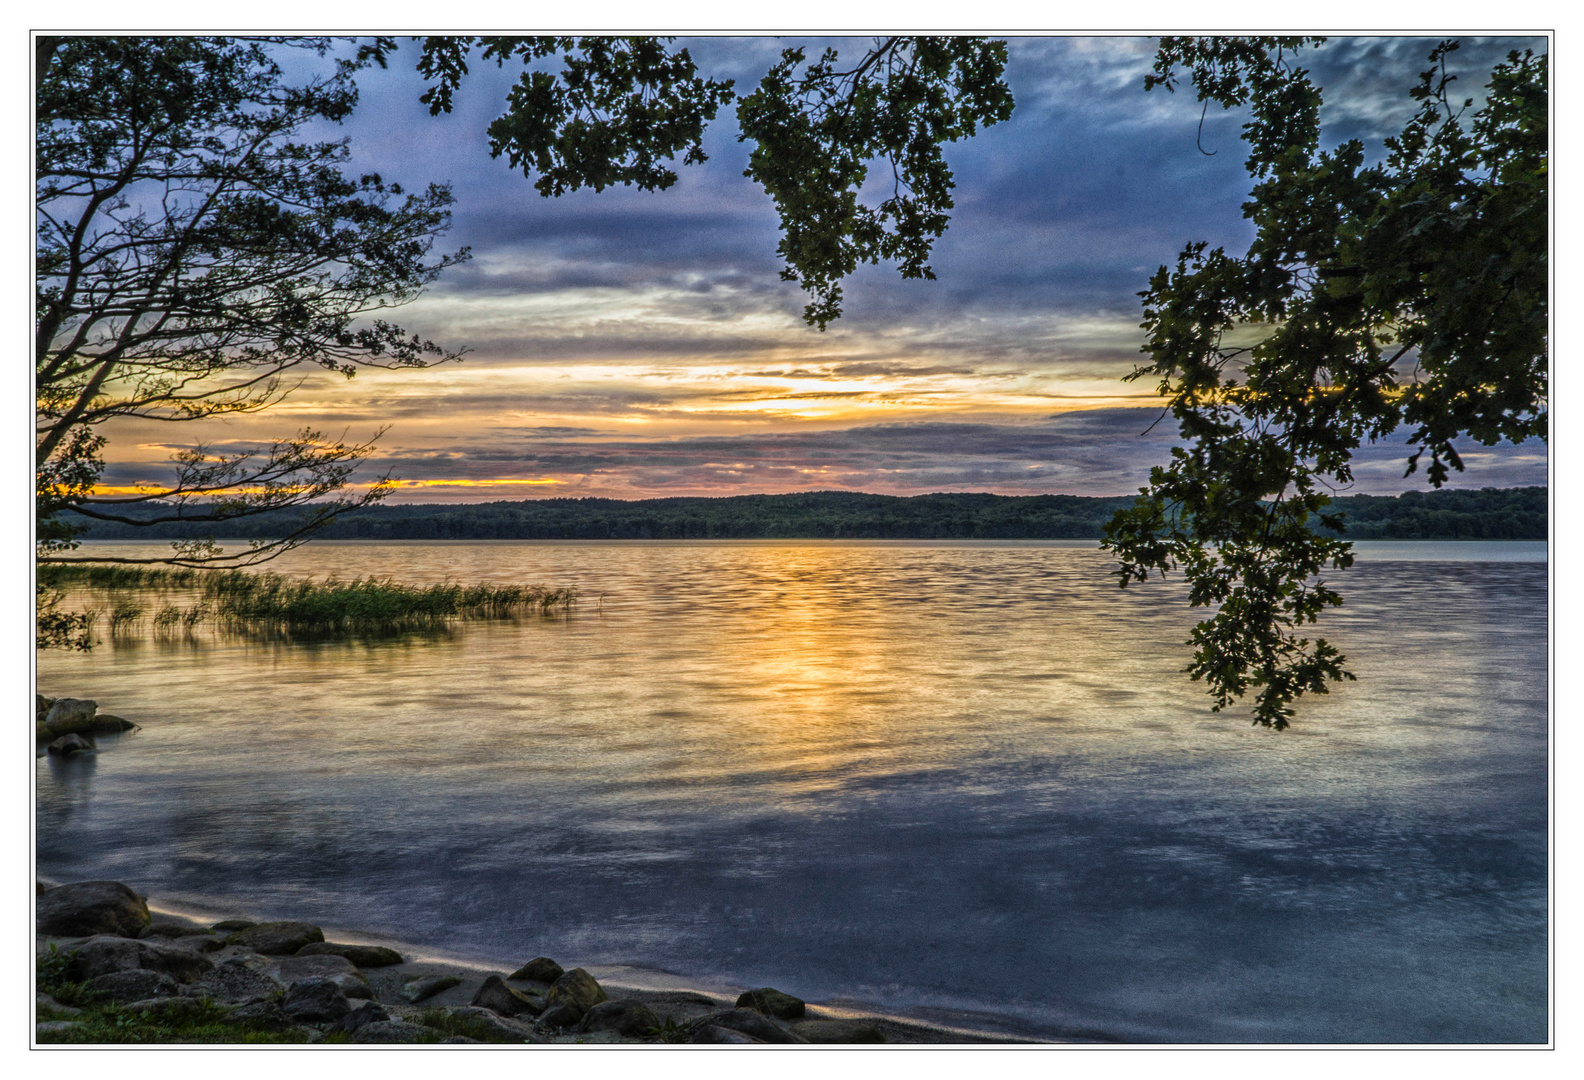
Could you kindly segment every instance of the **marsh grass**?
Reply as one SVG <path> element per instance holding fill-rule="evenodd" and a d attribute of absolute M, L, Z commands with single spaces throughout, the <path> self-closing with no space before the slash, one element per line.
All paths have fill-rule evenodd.
<path fill-rule="evenodd" d="M 116 635 L 123 632 L 142 619 L 147 611 L 143 606 L 134 602 L 126 600 L 117 600 L 112 607 L 109 616 L 109 627 L 111 635 Z"/>
<path fill-rule="evenodd" d="M 75 586 L 109 590 L 164 588 L 187 588 L 195 585 L 202 572 L 194 569 L 170 569 L 114 566 L 59 565 L 40 567 L 39 578 L 58 587 Z"/>
<path fill-rule="evenodd" d="M 165 635 L 206 622 L 232 632 L 310 638 L 351 634 L 374 636 L 445 630 L 454 620 L 511 619 L 527 614 L 552 615 L 568 612 L 577 600 L 576 590 L 516 585 L 479 584 L 468 586 L 452 583 L 421 586 L 400 584 L 389 578 L 361 577 L 351 581 L 292 578 L 273 572 L 161 570 L 71 566 L 47 568 L 53 585 L 103 590 L 109 594 L 111 635 L 127 633 L 150 609 L 126 594 L 131 590 L 160 593 L 177 589 L 189 594 L 175 602 L 165 597 L 151 619 L 155 632 Z"/>
<path fill-rule="evenodd" d="M 259 626 L 274 625 L 303 633 L 396 632 L 437 628 L 455 619 L 499 619 L 531 612 L 546 614 L 568 610 L 575 601 L 575 590 L 524 586 L 438 584 L 429 586 L 401 585 L 390 579 L 358 578 L 346 583 L 332 578 L 322 582 L 286 578 L 275 573 L 251 574 L 235 571 L 210 575 L 202 581 L 202 594 L 215 618 L 223 623 Z"/>

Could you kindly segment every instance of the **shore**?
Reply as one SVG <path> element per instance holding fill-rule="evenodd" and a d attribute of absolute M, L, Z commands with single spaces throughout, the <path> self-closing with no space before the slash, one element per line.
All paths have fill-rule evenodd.
<path fill-rule="evenodd" d="M 170 992 L 170 999 L 210 997 L 240 1017 L 258 1018 L 261 1000 L 300 995 L 300 983 L 319 981 L 334 968 L 334 978 L 347 991 L 347 1009 L 378 1009 L 383 1033 L 405 1031 L 408 1037 L 369 1039 L 334 1037 L 349 1021 L 298 1009 L 292 1015 L 286 1041 L 436 1041 L 415 1036 L 425 1024 L 494 1032 L 497 1041 L 561 1044 L 717 1042 L 808 1044 L 978 1045 L 1045 1041 L 987 1030 L 996 1018 L 964 1016 L 962 1025 L 925 1022 L 836 1003 L 806 1003 L 785 996 L 740 1007 L 751 987 L 739 987 L 623 965 L 577 966 L 577 956 L 555 957 L 549 973 L 585 971 L 606 1003 L 574 1024 L 546 1009 L 537 1017 L 533 1009 L 556 999 L 556 989 L 542 979 L 521 977 L 526 956 L 493 963 L 342 928 L 308 927 L 331 945 L 309 944 L 301 954 L 257 952 L 226 926 L 307 926 L 267 922 L 266 913 L 198 908 L 146 899 L 147 922 L 133 940 L 148 942 L 161 955 L 170 948 L 192 955 L 205 974 Z M 38 1004 L 40 1041 L 68 1041 L 75 1014 L 41 992 Z M 35 935 L 38 954 L 105 951 L 107 936 L 49 933 L 42 930 Z M 217 975 L 245 968 L 266 980 L 247 992 L 230 992 Z M 153 1014 L 169 1011 L 155 1002 L 125 1000 L 143 991 L 127 990 L 109 999 L 132 1011 Z M 91 962 L 121 970 L 90 985 L 113 990 L 130 962 L 114 959 Z M 345 944 L 349 956 L 371 958 L 361 966 L 325 951 Z M 638 1024 L 614 1020 L 623 1010 L 654 1019 Z M 374 950 L 392 950 L 400 962 L 387 955 L 374 965 Z M 61 883 L 39 879 L 40 896 Z"/>

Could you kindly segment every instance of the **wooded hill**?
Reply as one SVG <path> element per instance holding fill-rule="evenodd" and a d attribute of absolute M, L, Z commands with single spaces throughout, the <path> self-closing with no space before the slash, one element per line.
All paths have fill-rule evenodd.
<path fill-rule="evenodd" d="M 476 504 L 379 505 L 344 514 L 318 534 L 323 539 L 484 540 L 491 539 L 743 539 L 768 538 L 939 539 L 1097 539 L 1115 510 L 1132 502 L 1132 497 L 1013 496 L 973 493 L 947 493 L 902 497 L 838 491 L 712 498 L 675 498 L 628 501 L 595 498 L 504 501 Z M 1546 539 L 1548 500 L 1545 486 L 1509 489 L 1413 491 L 1395 497 L 1359 495 L 1336 498 L 1334 506 L 1345 514 L 1349 539 Z M 84 539 L 171 539 L 204 537 L 215 531 L 213 525 L 176 523 L 143 527 L 92 521 Z M 233 522 L 221 536 L 269 537 L 290 532 L 300 510 Z M 155 508 L 143 508 L 137 516 L 155 517 Z"/>

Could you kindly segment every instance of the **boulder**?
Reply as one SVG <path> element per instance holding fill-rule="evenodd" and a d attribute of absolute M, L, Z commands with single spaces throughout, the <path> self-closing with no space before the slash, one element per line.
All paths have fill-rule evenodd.
<path fill-rule="evenodd" d="M 484 1026 L 491 1032 L 500 1037 L 519 1042 L 545 1043 L 549 1041 L 530 1024 L 520 1020 L 506 1018 L 487 1008 L 476 1006 L 460 1006 L 451 1008 L 447 1012 L 452 1016 L 473 1021 Z"/>
<path fill-rule="evenodd" d="M 566 1005 L 576 1011 L 578 1021 L 593 1006 L 607 1000 L 605 992 L 591 975 L 580 967 L 563 974 L 551 986 L 546 995 L 545 1003 L 547 1007 Z"/>
<path fill-rule="evenodd" d="M 391 1016 L 383 1006 L 374 1001 L 363 1001 L 327 1029 L 327 1033 L 338 1031 L 352 1033 L 368 1023 L 391 1020 Z"/>
<path fill-rule="evenodd" d="M 545 1010 L 545 1002 L 536 996 L 531 996 L 506 985 L 500 976 L 492 975 L 485 980 L 471 1001 L 471 1005 L 489 1009 L 504 1016 L 537 1015 Z"/>
<path fill-rule="evenodd" d="M 811 1043 L 847 1044 L 885 1043 L 885 1038 L 880 1029 L 872 1024 L 860 1020 L 815 1019 L 801 1021 L 791 1025 L 791 1031 Z"/>
<path fill-rule="evenodd" d="M 324 936 L 320 928 L 304 922 L 290 921 L 279 921 L 259 924 L 231 933 L 226 939 L 226 944 L 238 946 L 266 955 L 277 956 L 292 956 L 308 943 L 324 941 Z"/>
<path fill-rule="evenodd" d="M 47 993 L 39 992 L 36 996 L 36 1004 L 39 1011 L 50 1011 L 63 1015 L 78 1015 L 83 1011 L 79 1008 L 65 1005 L 55 999 Z"/>
<path fill-rule="evenodd" d="M 293 1020 L 285 1012 L 279 1003 L 271 1000 L 256 1000 L 237 1005 L 229 1010 L 229 1018 L 234 1022 L 267 1031 L 282 1031 L 295 1026 Z"/>
<path fill-rule="evenodd" d="M 209 928 L 215 932 L 228 934 L 252 928 L 259 925 L 255 922 L 243 919 L 230 919 L 215 923 Z"/>
<path fill-rule="evenodd" d="M 170 939 L 176 939 L 201 936 L 213 936 L 213 931 L 200 927 L 195 927 L 183 924 L 160 923 L 145 927 L 137 936 L 143 939 L 153 938 Z"/>
<path fill-rule="evenodd" d="M 434 1030 L 418 1024 L 400 1020 L 386 1020 L 367 1023 L 354 1032 L 351 1039 L 352 1043 L 416 1043 L 429 1041 L 436 1034 Z"/>
<path fill-rule="evenodd" d="M 58 737 L 48 744 L 47 753 L 54 755 L 68 757 L 95 751 L 97 747 L 92 737 L 75 733 Z"/>
<path fill-rule="evenodd" d="M 408 982 L 403 986 L 402 994 L 409 1002 L 415 1004 L 453 987 L 460 985 L 462 980 L 454 975 L 443 975 L 441 976 L 421 976 Z"/>
<path fill-rule="evenodd" d="M 46 1036 L 52 1036 L 58 1041 L 75 1031 L 82 1026 L 79 1022 L 63 1020 L 57 1021 L 46 1021 L 37 1023 L 35 1028 L 36 1036 L 40 1042 L 51 1041 L 44 1038 Z"/>
<path fill-rule="evenodd" d="M 191 996 L 200 996 L 224 1003 L 252 1003 L 271 998 L 284 989 L 283 985 L 269 973 L 242 956 L 228 956 L 213 964 L 212 969 L 190 985 L 185 992 Z"/>
<path fill-rule="evenodd" d="M 116 734 L 138 729 L 139 725 L 120 717 L 108 714 L 97 714 L 89 730 L 91 734 L 107 735 Z"/>
<path fill-rule="evenodd" d="M 338 956 L 294 956 L 284 958 L 276 964 L 274 974 L 283 983 L 289 984 L 315 977 L 330 979 L 349 999 L 372 999 L 374 994 L 366 978 L 350 961 Z"/>
<path fill-rule="evenodd" d="M 802 1000 L 769 987 L 747 991 L 736 1000 L 737 1008 L 748 1008 L 781 1019 L 791 1020 L 805 1017 L 805 1004 Z"/>
<path fill-rule="evenodd" d="M 584 1015 L 576 1030 L 582 1032 L 613 1031 L 625 1037 L 645 1036 L 662 1025 L 654 1012 L 641 1002 L 617 1000 L 603 1002 L 592 1007 Z"/>
<path fill-rule="evenodd" d="M 88 990 L 101 998 L 120 1003 L 156 998 L 177 997 L 180 993 L 180 986 L 170 975 L 160 972 L 141 969 L 132 969 L 109 972 L 89 980 L 86 985 Z"/>
<path fill-rule="evenodd" d="M 359 968 L 374 968 L 398 965 L 404 962 L 403 957 L 394 950 L 385 947 L 325 942 L 309 942 L 297 951 L 297 956 L 331 955 L 344 958 Z"/>
<path fill-rule="evenodd" d="M 95 701 L 82 699 L 61 698 L 55 700 L 44 717 L 43 722 L 58 735 L 89 732 L 93 727 L 97 706 Z"/>
<path fill-rule="evenodd" d="M 695 1044 L 763 1044 L 764 1041 L 739 1031 L 711 1024 L 696 1026 L 688 1041 Z"/>
<path fill-rule="evenodd" d="M 56 733 L 45 724 L 40 722 L 36 724 L 36 741 L 47 742 L 51 741 L 56 738 Z"/>
<path fill-rule="evenodd" d="M 366 977 L 346 958 L 333 955 L 299 955 L 280 958 L 273 965 L 279 979 L 287 984 L 311 977 L 321 977 L 332 978 L 345 975 L 366 983 Z"/>
<path fill-rule="evenodd" d="M 214 965 L 208 958 L 196 952 L 151 940 L 139 940 L 107 935 L 98 935 L 87 939 L 72 948 L 66 970 L 67 977 L 75 981 L 87 981 L 108 973 L 139 969 L 166 973 L 180 982 L 193 982 L 212 970 Z"/>
<path fill-rule="evenodd" d="M 323 1023 L 336 1021 L 348 1014 L 352 1007 L 341 989 L 330 978 L 312 977 L 293 983 L 287 990 L 281 1002 L 282 1010 L 295 1021 L 306 1023 Z"/>
<path fill-rule="evenodd" d="M 551 959 L 544 957 L 538 957 L 528 962 L 506 978 L 513 981 L 533 981 L 548 984 L 556 982 L 565 972 L 561 965 Z"/>
<path fill-rule="evenodd" d="M 49 698 L 41 694 L 36 694 L 37 704 L 36 721 L 39 723 L 44 723 L 48 715 L 50 709 L 53 705 L 56 699 Z"/>
<path fill-rule="evenodd" d="M 54 936 L 82 936 L 108 934 L 131 938 L 136 936 L 152 922 L 145 900 L 124 884 L 107 881 L 90 881 L 63 885 L 46 890 L 37 898 L 37 928 L 39 933 Z"/>
<path fill-rule="evenodd" d="M 763 1015 L 753 1010 L 738 1008 L 704 1016 L 692 1022 L 695 1031 L 708 1026 L 727 1028 L 749 1035 L 762 1042 L 773 1043 L 803 1043 L 807 1040 L 784 1029 Z"/>
<path fill-rule="evenodd" d="M 572 1005 L 563 1003 L 546 1009 L 538 1019 L 540 1024 L 555 1028 L 568 1028 L 575 1027 L 581 1020 L 584 1013 Z"/>

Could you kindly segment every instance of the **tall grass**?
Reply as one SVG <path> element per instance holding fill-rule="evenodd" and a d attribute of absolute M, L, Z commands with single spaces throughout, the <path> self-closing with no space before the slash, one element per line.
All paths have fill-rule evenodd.
<path fill-rule="evenodd" d="M 166 570 L 137 568 L 72 566 L 47 568 L 55 584 L 101 589 L 112 592 L 109 619 L 112 634 L 120 633 L 142 620 L 149 610 L 123 593 L 132 590 L 196 590 L 195 603 L 163 602 L 152 615 L 154 631 L 165 634 L 209 621 L 231 630 L 282 632 L 296 635 L 381 634 L 438 629 L 458 619 L 502 619 L 535 612 L 546 615 L 570 610 L 577 597 L 574 589 L 551 589 L 540 586 L 447 583 L 427 586 L 405 585 L 388 578 L 357 578 L 351 581 L 290 578 L 274 572 Z"/>
<path fill-rule="evenodd" d="M 142 619 L 145 613 L 144 607 L 136 603 L 125 600 L 118 600 L 111 609 L 109 620 L 109 627 L 112 635 L 116 635 L 132 625 Z"/>
<path fill-rule="evenodd" d="M 39 578 L 58 587 L 77 586 L 109 590 L 152 588 L 184 588 L 194 586 L 203 572 L 194 569 L 180 568 L 171 569 L 117 566 L 67 565 L 46 565 L 39 568 Z"/>
<path fill-rule="evenodd" d="M 575 590 L 524 586 L 442 584 L 427 586 L 401 585 L 389 579 L 359 578 L 352 581 L 290 579 L 274 573 L 253 574 L 234 571 L 208 575 L 201 581 L 202 596 L 217 620 L 234 624 L 275 625 L 301 632 L 375 631 L 380 632 L 430 628 L 458 618 L 502 618 L 533 610 L 546 614 L 567 609 L 575 602 Z"/>

